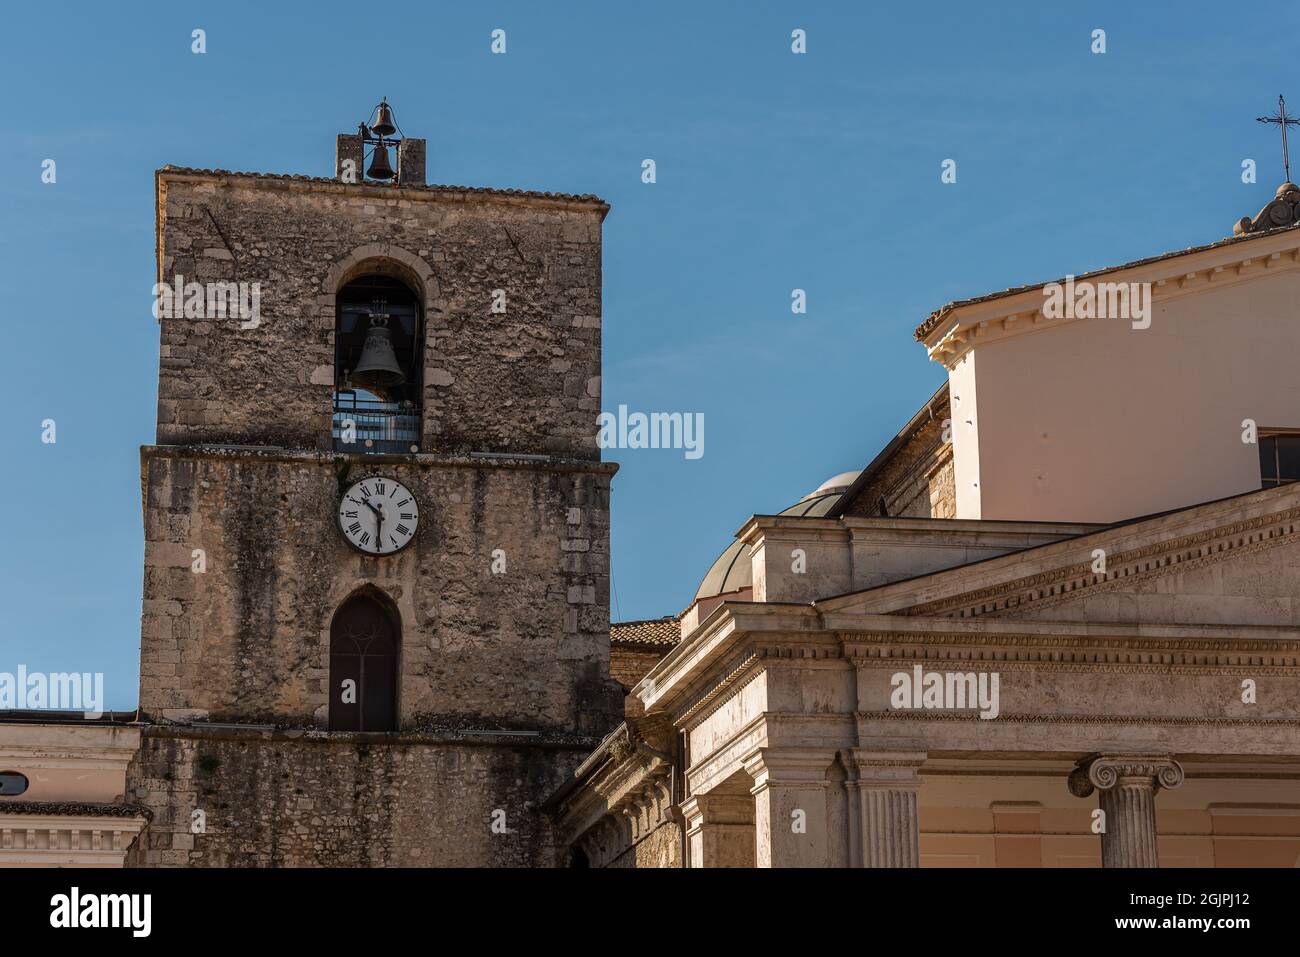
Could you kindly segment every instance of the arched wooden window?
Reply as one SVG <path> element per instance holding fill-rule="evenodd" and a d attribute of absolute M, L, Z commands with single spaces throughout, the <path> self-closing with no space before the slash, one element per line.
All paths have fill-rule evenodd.
<path fill-rule="evenodd" d="M 345 731 L 391 731 L 397 729 L 397 667 L 400 630 L 394 613 L 373 596 L 363 593 L 350 598 L 335 614 L 331 627 L 329 681 L 329 729 Z"/>

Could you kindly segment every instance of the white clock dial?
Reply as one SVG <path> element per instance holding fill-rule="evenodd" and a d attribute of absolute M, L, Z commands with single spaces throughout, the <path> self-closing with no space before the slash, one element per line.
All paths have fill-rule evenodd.
<path fill-rule="evenodd" d="M 353 483 L 340 500 L 338 517 L 340 530 L 349 543 L 366 554 L 383 555 L 395 553 L 410 543 L 417 531 L 419 512 L 414 494 L 399 482 L 387 477 L 373 476 Z"/>

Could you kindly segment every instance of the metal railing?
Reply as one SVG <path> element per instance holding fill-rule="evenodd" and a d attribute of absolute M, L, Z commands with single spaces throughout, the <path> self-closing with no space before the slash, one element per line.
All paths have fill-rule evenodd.
<path fill-rule="evenodd" d="M 335 396 L 332 426 L 333 447 L 335 451 L 369 453 L 410 453 L 419 449 L 420 437 L 420 410 L 410 402 L 388 402 L 376 399 L 358 398 L 354 391 L 339 391 Z"/>

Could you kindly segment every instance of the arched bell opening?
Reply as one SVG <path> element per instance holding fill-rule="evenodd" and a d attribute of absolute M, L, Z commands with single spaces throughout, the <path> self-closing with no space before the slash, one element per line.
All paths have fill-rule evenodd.
<path fill-rule="evenodd" d="M 334 403 L 332 433 L 335 451 L 370 453 L 407 453 L 419 451 L 421 424 L 423 313 L 419 296 L 401 279 L 377 273 L 352 278 L 336 294 Z"/>

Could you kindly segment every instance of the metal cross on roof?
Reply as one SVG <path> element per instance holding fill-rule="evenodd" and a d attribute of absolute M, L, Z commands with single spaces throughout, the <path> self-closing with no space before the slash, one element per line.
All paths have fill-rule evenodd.
<path fill-rule="evenodd" d="M 1279 105 L 1277 114 L 1270 116 L 1258 117 L 1257 122 L 1279 125 L 1281 129 L 1285 175 L 1287 183 L 1291 181 L 1289 169 L 1289 158 L 1287 132 L 1287 126 L 1300 126 L 1300 118 L 1292 117 L 1286 113 L 1284 97 L 1279 94 Z"/>

